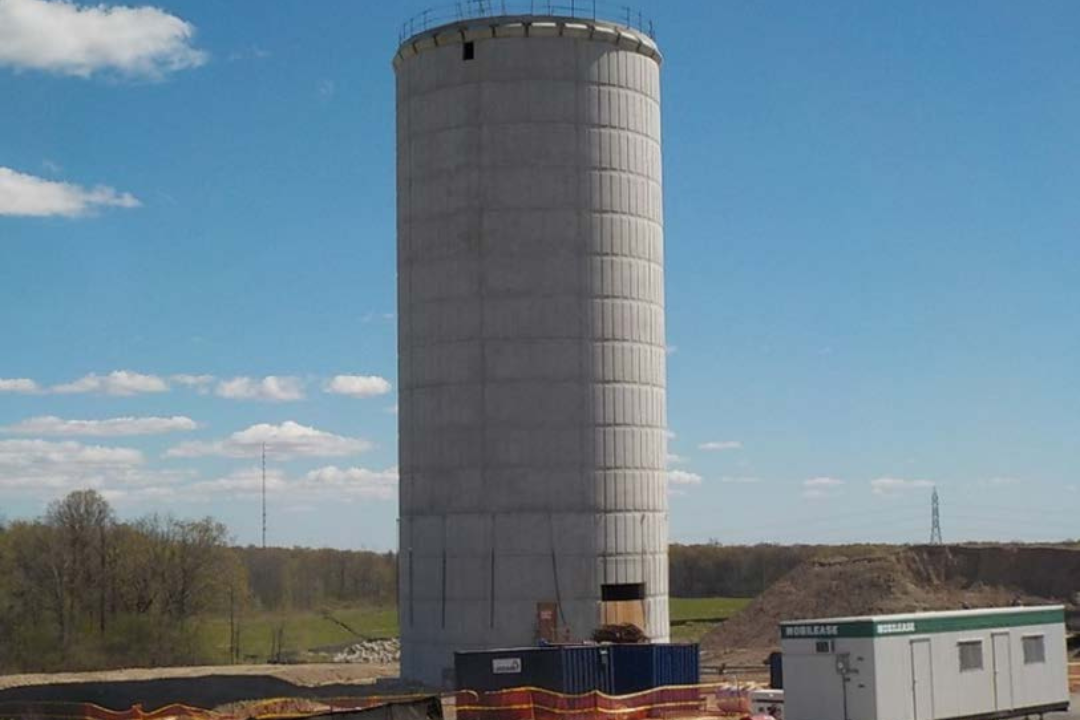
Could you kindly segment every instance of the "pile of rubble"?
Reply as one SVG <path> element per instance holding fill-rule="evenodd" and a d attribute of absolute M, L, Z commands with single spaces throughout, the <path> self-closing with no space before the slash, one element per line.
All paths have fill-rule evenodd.
<path fill-rule="evenodd" d="M 852 557 L 837 556 L 808 561 L 777 581 L 740 613 L 708 633 L 701 641 L 702 649 L 714 659 L 752 649 L 759 658 L 779 647 L 779 622 L 786 620 L 899 613 L 967 608 L 1046 604 L 1067 600 L 1080 573 L 1080 550 L 1031 546 L 942 546 L 887 548 Z"/>
<path fill-rule="evenodd" d="M 396 638 L 382 640 L 369 640 L 351 645 L 334 655 L 334 662 L 341 663 L 372 664 L 391 664 L 400 662 L 400 641 Z"/>

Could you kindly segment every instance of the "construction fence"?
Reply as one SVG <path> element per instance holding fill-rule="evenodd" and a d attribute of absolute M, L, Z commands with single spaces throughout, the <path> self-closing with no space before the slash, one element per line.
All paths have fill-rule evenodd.
<path fill-rule="evenodd" d="M 90 703 L 46 702 L 0 702 L 0 720 L 23 718 L 47 720 L 299 720 L 305 718 L 332 718 L 339 720 L 442 720 L 441 699 L 430 695 L 405 695 L 401 696 L 375 696 L 359 698 L 335 698 L 316 700 L 297 698 L 266 699 L 231 704 L 228 708 L 211 710 L 180 704 L 171 704 L 152 710 L 144 710 L 140 705 L 124 710 L 112 710 Z"/>
<path fill-rule="evenodd" d="M 569 695 L 539 688 L 521 688 L 489 692 L 459 691 L 455 699 L 457 720 L 591 720 L 616 717 L 620 720 L 643 720 L 655 718 L 700 717 L 743 717 L 751 713 L 750 695 L 753 690 L 765 687 L 764 683 L 740 683 L 721 682 L 695 685 L 662 687 L 628 695 L 613 696 L 597 691 L 575 695 Z"/>
<path fill-rule="evenodd" d="M 596 691 L 577 695 L 570 695 L 537 688 L 521 688 L 481 693 L 465 690 L 444 698 L 428 695 L 408 695 L 321 699 L 287 698 L 266 699 L 235 703 L 213 710 L 173 703 L 150 711 L 138 705 L 125 710 L 112 710 L 90 703 L 50 702 L 0 702 L 0 720 L 19 718 L 38 718 L 48 720 L 297 720 L 303 718 L 331 718 L 338 720 L 441 720 L 445 704 L 448 716 L 461 720 L 594 720 L 606 718 L 637 720 L 690 717 L 744 717 L 750 712 L 750 692 L 764 684 L 719 682 L 696 685 L 664 687 L 627 695 L 613 696 Z"/>

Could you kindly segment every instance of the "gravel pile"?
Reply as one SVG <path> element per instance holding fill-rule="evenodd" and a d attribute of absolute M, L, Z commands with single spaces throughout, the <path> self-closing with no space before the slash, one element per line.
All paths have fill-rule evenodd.
<path fill-rule="evenodd" d="M 348 647 L 334 655 L 334 662 L 341 663 L 374 664 L 388 664 L 400 662 L 400 641 L 396 638 L 383 640 L 370 640 L 357 643 Z"/>
<path fill-rule="evenodd" d="M 701 646 L 710 656 L 717 657 L 752 649 L 761 657 L 779 646 L 779 623 L 784 620 L 810 619 L 969 608 L 1043 604 L 1052 601 L 1034 593 L 1052 588 L 1026 577 L 1032 573 L 1019 562 L 1010 574 L 997 570 L 1009 559 L 992 547 L 994 563 L 985 563 L 982 557 L 968 558 L 973 549 L 941 546 L 908 548 L 853 558 L 836 557 L 806 562 L 775 583 L 741 612 L 706 635 Z M 1051 566 L 1064 567 L 1055 554 Z"/>

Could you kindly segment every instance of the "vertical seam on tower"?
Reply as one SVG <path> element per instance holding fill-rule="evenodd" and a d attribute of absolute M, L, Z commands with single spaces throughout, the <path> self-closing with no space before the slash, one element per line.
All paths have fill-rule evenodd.
<path fill-rule="evenodd" d="M 484 202 L 477 202 L 475 214 L 477 254 L 477 289 L 479 312 L 479 374 L 481 431 L 480 436 L 480 490 L 482 499 L 488 499 L 488 417 L 486 401 L 487 378 L 486 305 L 486 278 L 484 220 Z M 486 151 L 483 93 L 483 83 L 473 83 L 476 88 L 475 108 L 478 115 L 477 122 L 478 165 L 476 193 L 484 200 L 485 151 Z M 495 512 L 490 512 L 490 550 L 491 556 L 489 586 L 490 599 L 489 606 L 489 628 L 495 628 L 496 549 L 496 525 Z"/>
<path fill-rule="evenodd" d="M 405 71 L 404 79 L 407 102 L 405 107 L 406 161 L 405 170 L 408 174 L 408 223 L 406 231 L 405 256 L 403 266 L 398 272 L 405 271 L 407 291 L 404 300 L 400 300 L 406 307 L 406 319 L 399 318 L 399 332 L 403 323 L 407 330 L 405 341 L 408 351 L 407 365 L 410 388 L 404 393 L 406 404 L 405 415 L 408 425 L 407 442 L 411 442 L 414 435 L 414 416 L 412 405 L 414 370 L 413 366 L 415 359 L 412 308 L 412 255 L 414 218 L 413 211 L 413 175 L 411 167 L 413 152 L 413 138 L 411 116 L 412 102 L 412 90 L 409 71 Z M 412 516 L 415 488 L 415 460 L 410 449 L 405 449 L 410 461 L 404 473 L 407 480 L 401 489 L 410 511 L 408 526 L 408 597 L 409 603 L 408 622 L 411 630 L 415 630 L 415 589 L 414 554 L 413 550 L 415 529 Z M 399 394 L 402 387 L 399 377 Z M 399 453 L 402 444 L 399 439 Z M 399 241 L 399 254 L 401 249 Z"/>
<path fill-rule="evenodd" d="M 581 93 L 588 93 L 588 82 L 581 83 L 581 58 L 584 44 L 573 38 L 575 69 L 574 115 L 577 130 L 575 160 L 577 168 L 576 177 L 575 247 L 579 277 L 578 292 L 580 305 L 579 318 L 579 340 L 578 344 L 581 391 L 579 401 L 579 440 L 581 447 L 579 466 L 580 480 L 590 490 L 591 522 L 592 527 L 589 536 L 595 545 L 597 510 L 597 494 L 595 484 L 595 473 L 589 471 L 593 464 L 587 456 L 588 450 L 594 443 L 594 429 L 588 413 L 591 406 L 590 398 L 593 391 L 589 370 L 590 361 L 589 328 L 591 306 L 588 290 L 590 273 L 586 234 L 587 226 L 583 218 L 584 212 L 583 194 L 586 184 L 583 177 L 587 171 L 582 162 L 583 152 L 587 145 L 587 118 L 582 117 Z M 589 591 L 593 592 L 596 585 L 596 566 L 595 561 L 590 573 L 593 577 Z M 591 556 L 596 557 L 596 547 Z"/>
<path fill-rule="evenodd" d="M 653 588 L 654 596 L 661 595 L 666 598 L 669 592 L 668 582 L 667 551 L 668 539 L 662 529 L 667 527 L 668 517 L 667 472 L 667 440 L 666 427 L 668 422 L 666 384 L 667 375 L 666 332 L 666 287 L 663 283 L 664 251 L 665 234 L 663 224 L 662 126 L 660 87 L 660 74 L 662 67 L 658 60 L 654 84 L 650 79 L 646 90 L 655 90 L 656 120 L 655 156 L 657 161 L 655 185 L 659 188 L 659 194 L 656 198 L 656 224 L 649 229 L 660 234 L 659 262 L 661 270 L 660 277 L 661 284 L 660 305 L 661 338 L 656 338 L 665 349 L 660 359 L 663 364 L 663 391 L 660 396 L 662 418 L 665 426 L 661 446 L 663 469 L 660 475 L 660 484 L 658 502 L 654 517 L 654 531 L 657 535 L 656 544 L 665 555 L 653 558 L 654 571 L 658 587 Z M 670 640 L 670 612 L 666 601 L 661 606 L 662 612 L 658 611 L 657 623 L 659 631 Z M 651 67 L 646 64 L 646 71 L 652 79 Z M 653 107 L 646 109 L 652 118 Z M 650 200 L 650 207 L 655 204 Z"/>
<path fill-rule="evenodd" d="M 447 543 L 448 537 L 447 516 L 444 512 L 443 517 L 443 533 L 442 548 L 441 571 L 441 628 L 445 630 L 446 626 L 447 594 Z"/>

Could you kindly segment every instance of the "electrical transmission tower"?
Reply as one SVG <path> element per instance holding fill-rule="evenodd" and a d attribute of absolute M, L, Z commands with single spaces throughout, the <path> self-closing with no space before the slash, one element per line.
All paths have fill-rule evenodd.
<path fill-rule="evenodd" d="M 930 544 L 935 545 L 939 545 L 943 544 L 940 519 L 940 507 L 938 491 L 935 486 L 932 495 L 932 522 Z"/>

